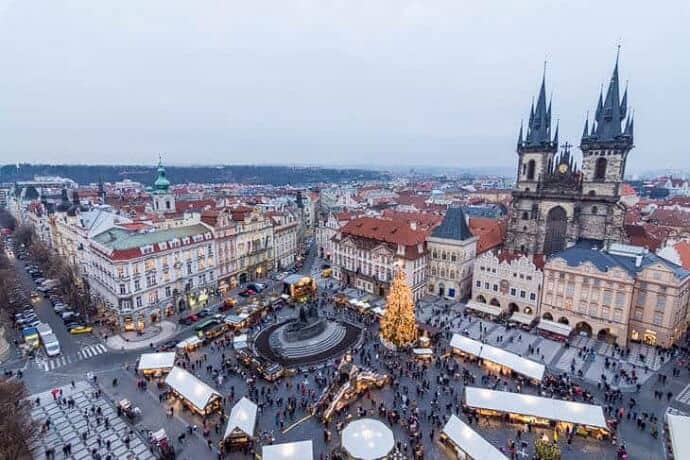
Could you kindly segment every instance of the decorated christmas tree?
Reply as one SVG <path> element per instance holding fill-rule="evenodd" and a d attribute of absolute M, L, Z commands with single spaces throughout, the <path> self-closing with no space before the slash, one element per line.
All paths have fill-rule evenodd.
<path fill-rule="evenodd" d="M 386 306 L 386 311 L 380 321 L 380 330 L 381 338 L 386 342 L 399 347 L 409 344 L 415 341 L 417 332 L 414 310 L 414 304 L 411 290 L 407 285 L 404 271 L 400 270 L 395 273 L 387 299 Z"/>

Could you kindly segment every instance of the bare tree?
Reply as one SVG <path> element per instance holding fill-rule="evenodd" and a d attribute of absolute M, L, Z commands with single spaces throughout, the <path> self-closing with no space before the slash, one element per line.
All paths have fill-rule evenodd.
<path fill-rule="evenodd" d="M 5 379 L 0 381 L 0 459 L 31 459 L 33 446 L 40 436 L 37 423 L 31 417 L 31 408 L 32 402 L 27 399 L 28 395 L 22 382 Z"/>
<path fill-rule="evenodd" d="M 28 224 L 21 224 L 15 229 L 14 236 L 17 242 L 23 245 L 28 248 L 31 244 L 32 241 L 37 239 L 34 230 L 32 226 Z"/>

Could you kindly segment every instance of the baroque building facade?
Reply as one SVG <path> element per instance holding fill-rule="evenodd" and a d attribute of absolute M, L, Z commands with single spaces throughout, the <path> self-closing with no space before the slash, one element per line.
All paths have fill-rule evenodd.
<path fill-rule="evenodd" d="M 597 246 L 625 240 L 624 221 L 625 207 L 620 203 L 621 189 L 628 154 L 633 147 L 633 120 L 627 109 L 627 89 L 621 99 L 617 59 L 605 98 L 600 93 L 593 122 L 586 120 L 580 144 L 583 158 L 581 171 L 576 165 L 568 143 L 564 144 L 559 154 L 558 126 L 552 131 L 552 108 L 546 97 L 545 78 L 542 82 L 536 105 L 531 108 L 526 133 L 521 126 L 517 144 L 518 161 L 516 182 L 512 195 L 512 208 L 505 247 L 512 252 L 533 255 L 550 256 L 584 239 Z"/>

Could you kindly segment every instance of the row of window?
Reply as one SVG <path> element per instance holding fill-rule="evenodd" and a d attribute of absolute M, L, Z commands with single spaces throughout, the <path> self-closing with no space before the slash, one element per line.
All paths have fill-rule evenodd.
<path fill-rule="evenodd" d="M 536 293 L 532 292 L 528 292 L 524 290 L 518 290 L 517 288 L 511 287 L 509 290 L 510 296 L 517 297 L 524 299 L 529 298 L 530 301 L 536 301 Z M 493 284 L 493 285 L 488 282 L 484 282 L 483 286 L 485 290 L 491 290 L 495 292 L 499 292 L 499 288 L 498 284 Z M 475 286 L 480 289 L 482 288 L 482 281 L 478 279 L 475 283 Z"/>

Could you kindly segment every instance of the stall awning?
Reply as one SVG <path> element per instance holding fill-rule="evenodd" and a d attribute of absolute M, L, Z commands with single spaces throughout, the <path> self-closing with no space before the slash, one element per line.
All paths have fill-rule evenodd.
<path fill-rule="evenodd" d="M 452 415 L 442 430 L 457 447 L 474 460 L 509 460 L 500 450 L 495 447 L 476 432 L 468 425 L 455 415 Z"/>
<path fill-rule="evenodd" d="M 207 406 L 214 398 L 223 398 L 218 392 L 194 375 L 179 367 L 173 367 L 165 379 L 165 383 L 182 397 L 199 410 L 204 411 Z"/>
<path fill-rule="evenodd" d="M 309 277 L 304 275 L 298 274 L 293 274 L 288 276 L 283 279 L 283 282 L 290 285 L 299 283 L 300 282 L 304 280 L 308 281 L 309 282 L 313 279 Z"/>
<path fill-rule="evenodd" d="M 239 315 L 231 314 L 227 315 L 224 319 L 225 323 L 232 325 L 238 325 L 243 323 L 249 316 L 247 313 L 243 313 Z"/>
<path fill-rule="evenodd" d="M 690 434 L 690 417 L 686 416 L 676 415 L 668 413 L 666 415 L 666 419 L 668 423 L 672 452 L 675 459 L 690 459 L 690 437 L 687 435 Z"/>
<path fill-rule="evenodd" d="M 534 316 L 522 313 L 516 312 L 513 312 L 508 321 L 520 323 L 529 326 L 534 320 Z"/>
<path fill-rule="evenodd" d="M 246 397 L 242 397 L 233 407 L 230 414 L 223 439 L 225 439 L 236 431 L 239 431 L 250 437 L 254 437 L 254 433 L 256 424 L 257 410 L 257 405 Z"/>
<path fill-rule="evenodd" d="M 602 407 L 600 406 L 510 392 L 498 391 L 475 387 L 465 387 L 465 405 L 475 409 L 485 409 L 570 423 L 600 428 L 608 430 Z"/>
<path fill-rule="evenodd" d="M 140 356 L 138 368 L 139 371 L 154 370 L 163 369 L 168 370 L 174 367 L 176 356 L 176 352 L 162 352 L 160 353 L 145 353 Z"/>
<path fill-rule="evenodd" d="M 476 311 L 480 312 L 494 316 L 500 316 L 502 312 L 501 308 L 497 306 L 492 305 L 478 302 L 470 300 L 467 303 L 466 307 Z"/>
<path fill-rule="evenodd" d="M 512 370 L 517 373 L 534 380 L 542 381 L 545 371 L 544 365 L 491 345 L 483 343 L 459 334 L 454 334 L 450 342 L 451 347 L 455 348 L 465 353 L 473 355 L 484 360 L 487 360 Z"/>
<path fill-rule="evenodd" d="M 394 438 L 393 433 L 390 428 L 378 420 L 369 418 L 363 418 L 351 422 L 344 428 L 341 434 L 341 442 L 342 446 L 347 452 L 351 456 L 358 459 L 369 460 L 373 460 L 382 458 L 389 454 L 394 446 Z"/>
<path fill-rule="evenodd" d="M 307 440 L 303 441 L 291 442 L 272 445 L 266 445 L 262 447 L 262 460 L 314 460 L 312 440 Z"/>
<path fill-rule="evenodd" d="M 379 306 L 372 308 L 372 312 L 378 316 L 382 316 L 385 314 L 386 310 L 386 309 Z"/>
<path fill-rule="evenodd" d="M 202 343 L 202 341 L 199 337 L 195 336 L 192 336 L 185 339 L 178 343 L 176 347 L 182 349 L 186 348 L 188 346 L 194 346 L 198 345 Z"/>
<path fill-rule="evenodd" d="M 416 356 L 433 356 L 433 352 L 434 351 L 429 348 L 415 348 L 414 347 L 413 352 Z"/>
<path fill-rule="evenodd" d="M 248 345 L 248 335 L 246 334 L 242 334 L 233 338 L 233 347 L 236 349 L 246 348 Z"/>
<path fill-rule="evenodd" d="M 567 337 L 571 334 L 573 328 L 568 325 L 552 321 L 543 319 L 538 322 L 537 328 L 544 331 Z"/>

